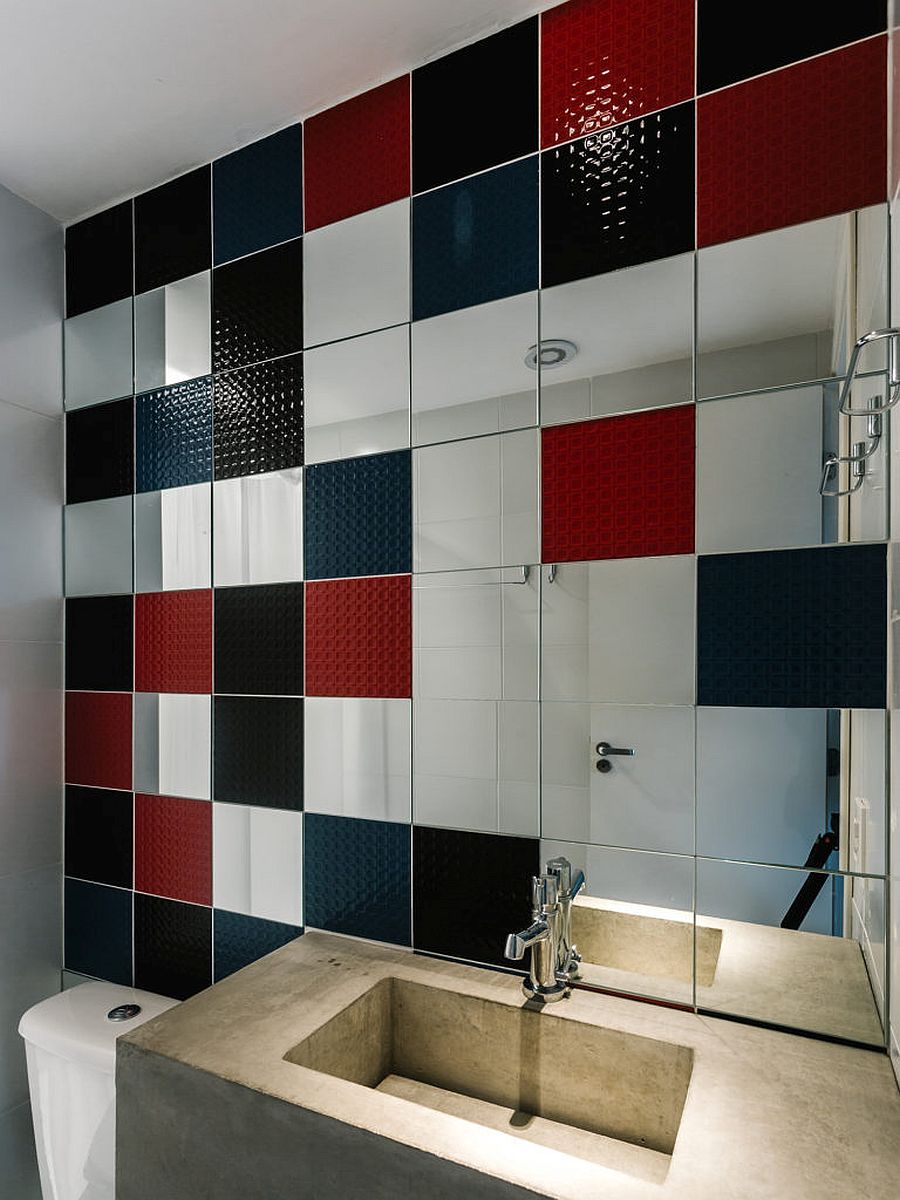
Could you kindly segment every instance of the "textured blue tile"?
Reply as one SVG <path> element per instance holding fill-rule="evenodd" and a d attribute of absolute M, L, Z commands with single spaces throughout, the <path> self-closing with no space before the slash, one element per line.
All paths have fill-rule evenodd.
<path fill-rule="evenodd" d="M 304 819 L 304 864 L 305 918 L 307 926 L 403 945 L 410 945 L 410 825 L 307 813 Z"/>
<path fill-rule="evenodd" d="M 386 454 L 315 465 L 307 468 L 305 474 L 305 562 L 307 579 L 407 573 L 411 570 L 411 454 L 406 450 Z"/>
<path fill-rule="evenodd" d="M 141 493 L 209 481 L 212 476 L 212 382 L 209 377 L 152 391 L 136 398 L 136 490 Z"/>
<path fill-rule="evenodd" d="M 214 257 L 216 265 L 299 236 L 302 232 L 302 125 L 296 124 L 228 155 L 213 164 L 213 195 Z"/>
<path fill-rule="evenodd" d="M 698 567 L 698 702 L 702 705 L 776 707 L 882 708 L 886 702 L 886 551 L 884 545 L 859 545 L 700 557 Z"/>
<path fill-rule="evenodd" d="M 292 925 L 217 909 L 214 913 L 214 980 L 219 981 L 300 936 L 304 929 Z"/>
<path fill-rule="evenodd" d="M 413 320 L 417 320 L 535 289 L 538 282 L 538 162 L 535 156 L 413 198 Z"/>
<path fill-rule="evenodd" d="M 66 969 L 130 987 L 132 981 L 132 892 L 68 878 L 65 882 L 65 948 L 64 961 Z"/>

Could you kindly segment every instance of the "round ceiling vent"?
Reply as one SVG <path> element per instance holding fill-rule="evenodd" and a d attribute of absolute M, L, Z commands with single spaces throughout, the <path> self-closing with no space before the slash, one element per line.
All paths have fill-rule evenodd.
<path fill-rule="evenodd" d="M 577 354 L 578 348 L 572 341 L 565 339 L 543 339 L 540 343 L 530 346 L 524 359 L 526 366 L 533 370 L 537 370 L 539 364 L 541 369 L 552 369 L 563 365 L 571 361 Z"/>

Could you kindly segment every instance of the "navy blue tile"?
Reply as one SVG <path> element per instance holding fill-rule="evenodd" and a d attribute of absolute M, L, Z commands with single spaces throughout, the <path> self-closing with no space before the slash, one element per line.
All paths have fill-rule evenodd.
<path fill-rule="evenodd" d="M 410 945 L 410 825 L 308 813 L 304 817 L 304 866 L 305 918 L 307 926 L 402 945 Z"/>
<path fill-rule="evenodd" d="M 833 708 L 882 708 L 886 702 L 886 551 L 883 544 L 702 556 L 698 564 L 698 701 L 700 705 Z"/>
<path fill-rule="evenodd" d="M 414 321 L 535 289 L 538 281 L 538 160 L 535 156 L 414 198 L 413 203 L 413 307 Z"/>
<path fill-rule="evenodd" d="M 214 977 L 216 981 L 221 980 L 296 938 L 302 934 L 303 928 L 292 925 L 217 909 L 214 913 Z"/>
<path fill-rule="evenodd" d="M 298 236 L 302 233 L 302 125 L 296 124 L 228 155 L 213 164 L 213 204 L 214 260 L 217 265 Z"/>
<path fill-rule="evenodd" d="M 66 969 L 127 986 L 132 985 L 132 892 L 68 878 L 65 882 L 65 946 L 64 961 Z"/>
<path fill-rule="evenodd" d="M 307 579 L 315 579 L 407 573 L 411 570 L 411 456 L 408 450 L 310 466 L 305 471 L 305 565 Z"/>
<path fill-rule="evenodd" d="M 134 930 L 135 986 L 161 995 L 183 1000 L 210 986 L 212 982 L 212 909 L 139 893 L 135 895 Z"/>
<path fill-rule="evenodd" d="M 207 377 L 149 392 L 137 397 L 136 428 L 136 491 L 143 492 L 190 485 L 208 481 L 212 478 L 212 413 L 213 409 L 212 380 Z"/>

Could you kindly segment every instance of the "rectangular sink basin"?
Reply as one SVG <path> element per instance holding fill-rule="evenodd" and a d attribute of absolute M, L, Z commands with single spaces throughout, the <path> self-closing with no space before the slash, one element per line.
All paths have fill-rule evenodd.
<path fill-rule="evenodd" d="M 694 1064 L 691 1048 L 560 1017 L 530 1005 L 517 1006 L 398 978 L 386 977 L 284 1055 L 289 1062 L 493 1128 L 658 1182 L 664 1178 L 677 1135 Z"/>
<path fill-rule="evenodd" d="M 626 911 L 622 908 L 576 903 L 572 909 L 572 938 L 586 963 L 689 984 L 693 979 L 695 927 L 692 921 Z M 696 930 L 696 965 L 698 986 L 709 987 L 713 984 L 723 937 L 722 929 L 697 925 Z"/>

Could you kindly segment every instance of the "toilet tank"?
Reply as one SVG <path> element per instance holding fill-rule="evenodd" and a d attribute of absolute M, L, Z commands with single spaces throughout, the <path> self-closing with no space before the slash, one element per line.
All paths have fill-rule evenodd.
<path fill-rule="evenodd" d="M 172 1007 L 176 1001 L 153 994 L 116 985 L 91 981 L 50 997 L 31 1008 L 20 1020 L 19 1031 L 25 1042 L 30 1095 L 43 1200 L 115 1200 L 115 1038 Z M 140 1012 L 133 1016 L 122 1006 L 138 1006 Z"/>

